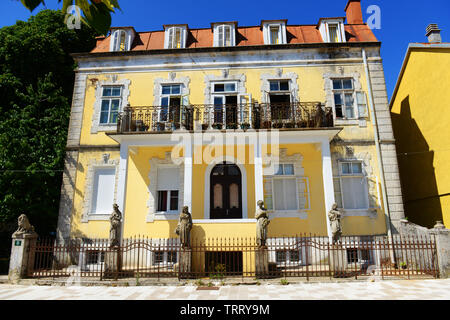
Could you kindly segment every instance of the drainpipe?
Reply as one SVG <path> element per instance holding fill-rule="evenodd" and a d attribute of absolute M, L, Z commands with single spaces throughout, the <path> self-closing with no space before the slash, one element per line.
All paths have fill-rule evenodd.
<path fill-rule="evenodd" d="M 384 171 L 382 163 L 382 157 L 378 132 L 377 122 L 374 107 L 373 93 L 369 73 L 367 58 L 365 48 L 362 49 L 362 54 L 366 76 L 369 96 L 369 101 L 371 117 L 371 121 L 374 128 L 374 137 L 378 159 L 378 164 L 380 175 L 384 210 L 386 217 L 386 224 L 388 236 L 389 241 L 393 242 L 391 225 L 391 221 L 386 190 L 385 181 Z M 391 252 L 391 258 L 392 262 L 395 262 L 395 257 L 393 252 Z"/>

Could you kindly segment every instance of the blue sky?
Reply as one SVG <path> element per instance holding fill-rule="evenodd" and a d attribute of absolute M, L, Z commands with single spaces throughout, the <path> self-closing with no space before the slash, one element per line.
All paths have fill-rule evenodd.
<path fill-rule="evenodd" d="M 347 0 L 297 0 L 293 1 L 253 0 L 228 0 L 224 1 L 200 0 L 195 1 L 183 0 L 158 1 L 152 0 L 119 0 L 123 11 L 113 15 L 113 26 L 134 26 L 137 31 L 162 30 L 162 24 L 181 23 L 186 23 L 192 28 L 202 28 L 209 27 L 211 22 L 226 21 L 238 21 L 240 26 L 259 25 L 262 19 L 288 19 L 288 24 L 316 24 L 320 17 L 328 17 L 345 16 L 344 10 Z M 442 31 L 443 42 L 450 42 L 450 0 L 362 0 L 363 13 L 365 22 L 369 15 L 365 12 L 370 5 L 378 5 L 381 10 L 381 29 L 373 31 L 382 44 L 382 55 L 384 62 L 388 95 L 391 96 L 406 52 L 407 47 L 410 42 L 426 42 L 425 32 L 426 26 L 430 23 L 437 23 Z M 31 15 L 21 4 L 18 0 L 0 0 L 0 27 L 14 24 L 18 20 L 27 20 Z M 47 7 L 51 9 L 61 8 L 61 4 L 57 5 L 57 0 L 46 0 Z M 44 7 L 40 6 L 32 13 L 34 14 Z"/>

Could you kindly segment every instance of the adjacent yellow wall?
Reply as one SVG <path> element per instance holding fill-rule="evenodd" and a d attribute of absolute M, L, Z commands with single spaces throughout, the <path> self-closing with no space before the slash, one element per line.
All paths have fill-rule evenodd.
<path fill-rule="evenodd" d="M 397 147 L 402 186 L 405 202 L 405 212 L 410 221 L 428 227 L 433 227 L 437 220 L 443 220 L 446 227 L 450 229 L 450 132 L 449 128 L 450 118 L 449 106 L 450 102 L 450 49 L 427 49 L 412 49 L 404 73 L 393 101 L 391 110 Z"/>

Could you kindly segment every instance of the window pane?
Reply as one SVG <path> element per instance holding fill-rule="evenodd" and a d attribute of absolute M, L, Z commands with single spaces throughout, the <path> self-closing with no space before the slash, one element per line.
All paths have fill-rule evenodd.
<path fill-rule="evenodd" d="M 157 211 L 167 211 L 167 191 L 158 191 L 158 206 Z"/>
<path fill-rule="evenodd" d="M 279 44 L 279 27 L 272 27 L 270 28 L 271 44 Z"/>
<path fill-rule="evenodd" d="M 279 91 L 279 82 L 277 81 L 270 81 L 270 91 Z"/>
<path fill-rule="evenodd" d="M 351 167 L 350 165 L 352 164 L 348 163 L 342 163 L 342 173 L 345 174 L 351 174 Z"/>
<path fill-rule="evenodd" d="M 345 94 L 345 105 L 349 107 L 352 107 L 354 103 L 353 94 Z"/>
<path fill-rule="evenodd" d="M 284 197 L 284 191 L 283 180 L 279 179 L 274 179 L 273 184 L 274 188 L 273 192 L 274 194 L 275 210 L 285 210 Z"/>
<path fill-rule="evenodd" d="M 361 174 L 362 172 L 362 167 L 361 163 L 352 163 L 352 170 L 353 174 Z"/>
<path fill-rule="evenodd" d="M 120 96 L 121 94 L 121 88 L 119 87 L 115 87 L 113 88 L 112 89 L 112 96 Z"/>
<path fill-rule="evenodd" d="M 176 263 L 177 261 L 177 255 L 176 251 L 168 251 L 167 254 L 167 262 L 170 263 Z"/>
<path fill-rule="evenodd" d="M 170 209 L 171 211 L 175 211 L 178 210 L 178 190 L 172 190 L 170 193 Z"/>
<path fill-rule="evenodd" d="M 214 87 L 214 91 L 217 92 L 223 92 L 225 91 L 225 87 L 224 84 L 215 84 Z"/>
<path fill-rule="evenodd" d="M 225 91 L 228 92 L 232 92 L 236 91 L 236 88 L 235 83 L 226 83 L 225 86 Z"/>
<path fill-rule="evenodd" d="M 118 99 L 113 99 L 115 100 L 111 100 L 111 111 L 117 111 L 119 110 L 120 100 Z"/>
<path fill-rule="evenodd" d="M 234 183 L 230 185 L 229 190 L 229 201 L 230 199 L 229 207 L 232 208 L 239 208 L 239 188 L 237 184 L 235 183 Z"/>
<path fill-rule="evenodd" d="M 286 209 L 289 210 L 296 210 L 297 208 L 297 204 L 296 183 L 296 179 L 284 179 L 285 186 L 284 186 L 286 205 Z"/>
<path fill-rule="evenodd" d="M 300 258 L 299 251 L 295 250 L 291 250 L 290 253 L 290 262 L 299 262 Z"/>
<path fill-rule="evenodd" d="M 103 95 L 104 97 L 108 97 L 112 95 L 112 88 L 108 87 L 104 88 L 103 89 Z"/>
<path fill-rule="evenodd" d="M 335 95 L 334 93 L 335 105 L 342 105 L 342 98 L 341 94 L 337 93 Z"/>
<path fill-rule="evenodd" d="M 162 94 L 169 94 L 171 93 L 170 86 L 162 86 Z"/>
<path fill-rule="evenodd" d="M 333 80 L 333 89 L 340 90 L 338 89 L 342 89 L 342 81 L 340 80 Z"/>
<path fill-rule="evenodd" d="M 281 81 L 280 84 L 280 90 L 288 91 L 289 89 L 289 82 L 287 81 Z"/>
<path fill-rule="evenodd" d="M 277 250 L 276 253 L 276 262 L 279 263 L 284 263 L 286 260 L 286 253 L 285 251 Z"/>
<path fill-rule="evenodd" d="M 101 111 L 100 116 L 100 124 L 106 124 L 108 123 L 108 119 L 109 113 L 108 111 Z"/>
<path fill-rule="evenodd" d="M 110 123 L 112 124 L 117 123 L 118 113 L 117 111 L 112 111 L 110 114 L 109 124 Z"/>
<path fill-rule="evenodd" d="M 155 264 L 159 263 L 163 263 L 164 259 L 164 255 L 163 251 L 155 251 L 154 256 L 154 262 Z"/>
<path fill-rule="evenodd" d="M 181 86 L 179 85 L 173 85 L 172 87 L 171 85 L 172 92 L 170 93 L 175 94 L 180 94 L 181 90 Z"/>
<path fill-rule="evenodd" d="M 353 89 L 352 80 L 350 79 L 344 79 L 343 82 L 343 88 L 346 89 Z"/>
<path fill-rule="evenodd" d="M 224 26 L 225 36 L 225 46 L 230 46 L 231 44 L 231 27 L 229 26 Z"/>
<path fill-rule="evenodd" d="M 292 164 L 285 164 L 284 167 L 284 175 L 294 175 L 294 165 Z"/>
<path fill-rule="evenodd" d="M 102 100 L 101 111 L 104 112 L 106 111 L 107 112 L 109 111 L 109 107 L 110 101 L 109 99 L 105 100 Z"/>
<path fill-rule="evenodd" d="M 350 119 L 353 118 L 354 118 L 354 112 L 353 107 L 346 107 L 346 118 Z"/>
<path fill-rule="evenodd" d="M 339 41 L 338 34 L 338 29 L 336 25 L 331 25 L 329 26 L 330 42 L 337 42 Z"/>
<path fill-rule="evenodd" d="M 282 175 L 283 173 L 283 165 L 281 164 L 277 166 L 275 166 L 275 175 Z"/>

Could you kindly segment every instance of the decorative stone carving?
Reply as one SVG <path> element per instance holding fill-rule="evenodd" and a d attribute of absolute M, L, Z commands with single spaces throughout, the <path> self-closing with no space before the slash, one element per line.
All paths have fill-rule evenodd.
<path fill-rule="evenodd" d="M 337 210 L 337 203 L 333 204 L 332 208 L 328 214 L 332 235 L 332 242 L 333 244 L 337 243 L 341 243 L 342 228 L 341 227 L 341 214 L 339 210 Z"/>
<path fill-rule="evenodd" d="M 190 232 L 192 228 L 192 219 L 191 215 L 187 206 L 184 206 L 181 213 L 179 217 L 179 221 L 176 229 L 175 232 L 180 238 L 180 241 L 183 248 L 190 248 Z"/>
<path fill-rule="evenodd" d="M 18 229 L 13 233 L 12 237 L 15 238 L 21 238 L 25 235 L 36 235 L 36 233 L 33 226 L 30 224 L 29 220 L 25 214 L 21 214 L 18 218 Z"/>
<path fill-rule="evenodd" d="M 104 164 L 108 164 L 110 158 L 110 154 L 106 153 L 107 154 L 103 154 L 103 162 Z"/>
<path fill-rule="evenodd" d="M 229 69 L 224 69 L 223 68 L 222 73 L 223 78 L 227 78 L 229 74 Z"/>
<path fill-rule="evenodd" d="M 443 221 L 437 221 L 433 228 L 434 229 L 446 229 L 445 225 L 441 222 Z"/>
<path fill-rule="evenodd" d="M 122 213 L 121 213 L 117 204 L 113 204 L 113 211 L 110 218 L 110 224 L 111 222 L 110 231 L 110 246 L 113 247 L 119 246 L 121 235 L 120 237 L 121 227 Z"/>
<path fill-rule="evenodd" d="M 264 202 L 260 199 L 257 203 L 258 208 L 256 209 L 255 216 L 256 220 L 257 218 L 256 229 L 256 239 L 258 247 L 262 248 L 266 248 L 267 232 L 267 226 L 268 226 L 270 222 L 268 216 L 267 210 L 264 206 Z"/>

